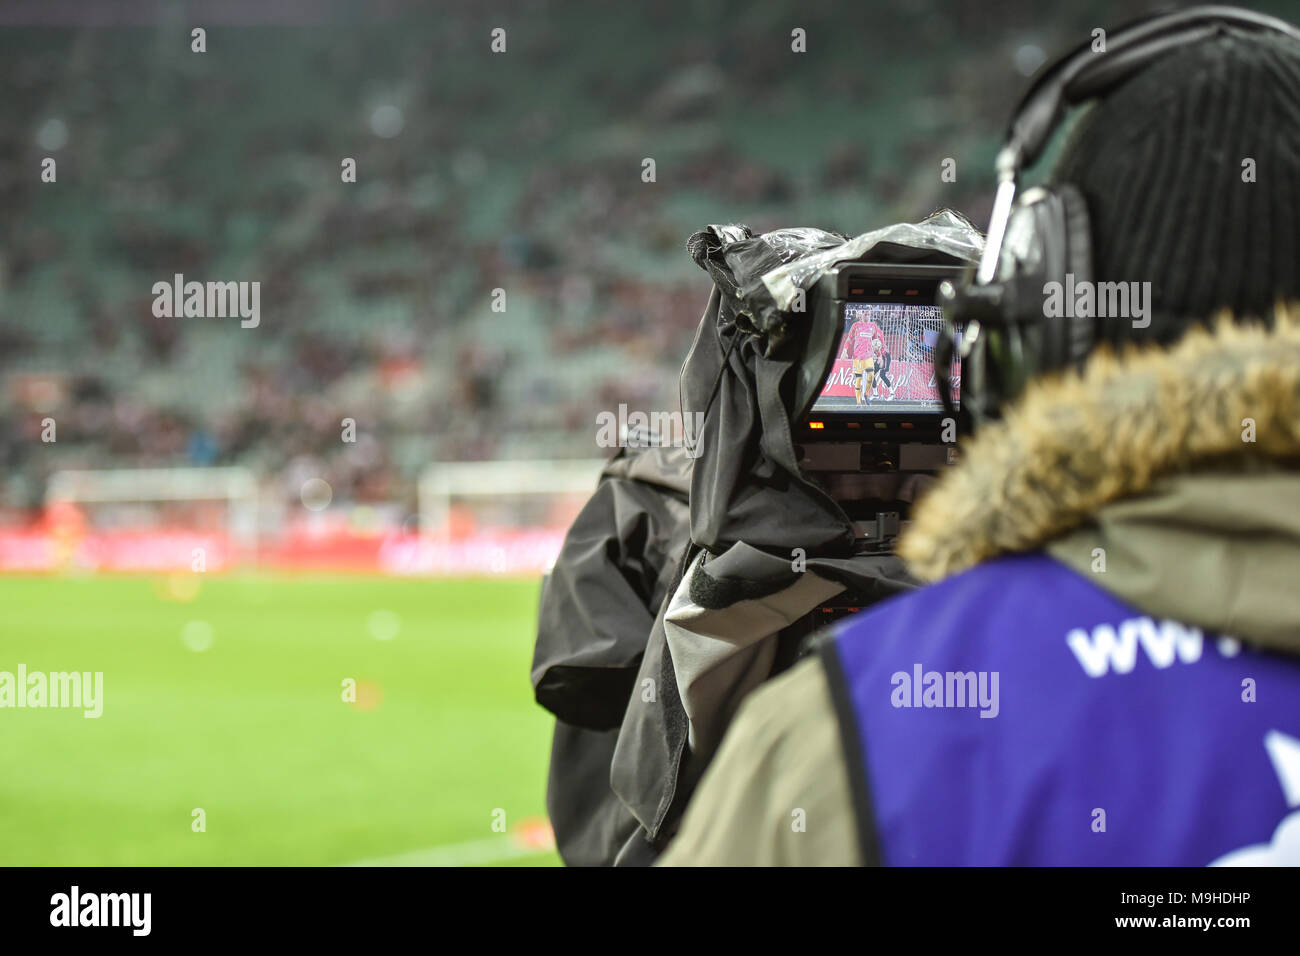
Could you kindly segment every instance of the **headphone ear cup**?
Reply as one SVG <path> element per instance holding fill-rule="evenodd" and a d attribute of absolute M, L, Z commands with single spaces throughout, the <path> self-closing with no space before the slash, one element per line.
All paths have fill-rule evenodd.
<path fill-rule="evenodd" d="M 1068 182 L 1051 187 L 1037 187 L 1025 193 L 1009 227 L 1008 241 L 1017 249 L 1014 283 L 1018 317 L 1025 331 L 1027 362 L 1033 374 L 1078 364 L 1088 353 L 1094 341 L 1095 318 L 1076 315 L 1071 297 L 1080 282 L 1092 282 L 1091 233 L 1086 201 L 1078 188 Z M 1059 291 L 1059 314 L 1048 314 L 1049 288 L 1054 283 Z"/>
<path fill-rule="evenodd" d="M 963 327 L 976 318 L 983 328 L 974 353 L 963 364 L 963 409 L 990 416 L 1019 393 L 1025 382 L 1036 374 L 1081 363 L 1094 343 L 1095 318 L 1074 316 L 1074 303 L 1065 301 L 1079 281 L 1092 281 L 1091 233 L 1086 201 L 1078 188 L 1068 183 L 1052 188 L 1036 187 L 1021 195 L 1009 215 L 993 282 L 981 285 L 968 280 L 955 290 L 944 311 Z M 1049 283 L 1057 283 L 1062 309 L 1049 317 L 1047 304 Z"/>
<path fill-rule="evenodd" d="M 1090 218 L 1086 201 L 1081 191 L 1073 183 L 1058 184 L 1054 191 L 1060 201 L 1064 247 L 1065 273 L 1073 276 L 1075 285 L 1081 282 L 1093 283 L 1094 279 Z M 1066 334 L 1063 338 L 1060 366 L 1078 366 L 1084 361 L 1097 339 L 1096 316 L 1072 316 L 1066 322 Z"/>

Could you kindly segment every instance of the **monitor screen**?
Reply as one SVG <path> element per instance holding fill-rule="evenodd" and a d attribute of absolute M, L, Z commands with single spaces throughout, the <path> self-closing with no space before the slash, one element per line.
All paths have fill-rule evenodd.
<path fill-rule="evenodd" d="M 934 373 L 934 350 L 945 321 L 939 306 L 931 304 L 850 301 L 844 304 L 842 334 L 828 379 L 810 411 L 815 414 L 854 413 L 942 413 L 943 407 Z M 953 357 L 953 403 L 960 398 L 960 361 Z"/>

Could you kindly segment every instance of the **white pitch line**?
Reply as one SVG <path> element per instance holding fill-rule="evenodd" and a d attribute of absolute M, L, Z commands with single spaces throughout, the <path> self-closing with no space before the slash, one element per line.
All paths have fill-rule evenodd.
<path fill-rule="evenodd" d="M 506 836 L 495 837 L 411 851 L 391 856 L 364 860 L 342 865 L 350 867 L 451 867 L 480 865 L 524 857 L 544 852 L 546 848 L 533 848 L 521 846 Z"/>

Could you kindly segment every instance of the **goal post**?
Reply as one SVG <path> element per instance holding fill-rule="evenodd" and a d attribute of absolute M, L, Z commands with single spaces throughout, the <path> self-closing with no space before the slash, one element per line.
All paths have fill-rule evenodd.
<path fill-rule="evenodd" d="M 547 571 L 554 563 L 570 526 L 596 489 L 606 459 L 563 459 L 559 460 L 507 460 L 435 463 L 426 466 L 417 485 L 419 534 L 406 543 L 406 553 L 390 555 L 389 564 L 401 573 L 456 575 L 538 574 Z"/>
<path fill-rule="evenodd" d="M 603 459 L 559 459 L 555 460 L 505 460 L 434 463 L 426 466 L 419 480 L 417 493 L 420 533 L 434 540 L 447 540 L 454 536 L 454 506 L 462 502 L 471 508 L 497 505 L 497 520 L 506 526 L 537 527 L 539 523 L 553 523 L 567 516 L 569 521 L 595 490 L 601 472 L 608 462 Z M 535 505 L 548 501 L 559 506 L 539 513 Z"/>
<path fill-rule="evenodd" d="M 25 567 L 74 567 L 111 570 L 169 570 L 204 561 L 204 569 L 224 570 L 237 563 L 254 562 L 263 567 L 345 568 L 413 575 L 536 574 L 552 565 L 571 524 L 595 491 L 606 459 L 561 459 L 434 463 L 426 466 L 417 478 L 415 521 L 358 530 L 349 523 L 347 508 L 328 516 L 312 514 L 309 521 L 261 524 L 278 511 L 261 512 L 258 475 L 243 467 L 133 469 L 58 471 L 47 481 L 42 526 L 0 545 L 0 567 L 9 558 Z"/>
<path fill-rule="evenodd" d="M 251 553 L 255 550 L 258 536 L 257 479 L 251 470 L 241 467 L 177 467 L 148 469 L 68 470 L 54 472 L 47 482 L 45 499 L 47 506 L 62 503 L 89 505 L 201 501 L 224 501 L 227 507 L 227 530 L 232 542 Z"/>

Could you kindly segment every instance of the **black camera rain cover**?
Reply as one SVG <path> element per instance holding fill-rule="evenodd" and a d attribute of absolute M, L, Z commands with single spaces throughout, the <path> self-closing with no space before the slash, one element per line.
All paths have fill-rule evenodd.
<path fill-rule="evenodd" d="M 791 425 L 813 399 L 798 388 L 802 362 L 824 369 L 827 356 L 807 352 L 817 311 L 809 293 L 818 279 L 837 263 L 849 261 L 974 264 L 983 248 L 983 235 L 963 216 L 944 208 L 919 223 L 895 224 L 851 238 L 813 228 L 782 229 L 756 236 L 744 225 L 711 226 L 691 236 L 687 247 L 693 259 L 710 274 L 715 286 L 680 375 L 680 399 L 694 461 L 690 498 L 692 543 L 718 555 L 741 540 L 754 547 L 788 555 L 794 541 L 811 557 L 849 557 L 853 552 L 855 531 L 839 505 L 798 469 Z M 835 336 L 816 336 L 817 350 L 835 348 Z"/>

